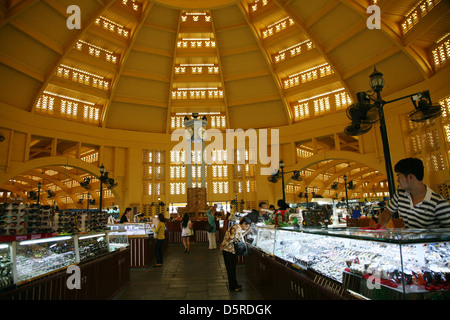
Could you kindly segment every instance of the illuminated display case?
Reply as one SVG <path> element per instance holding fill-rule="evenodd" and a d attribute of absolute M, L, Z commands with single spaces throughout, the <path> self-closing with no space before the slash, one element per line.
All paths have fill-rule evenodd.
<path fill-rule="evenodd" d="M 13 256 L 12 246 L 9 242 L 4 244 L 0 244 L 0 290 L 7 288 L 14 284 L 13 269 L 12 254 Z"/>
<path fill-rule="evenodd" d="M 13 242 L 15 249 L 15 261 L 13 260 L 16 278 L 15 282 L 19 284 L 25 281 L 42 276 L 66 267 L 77 262 L 74 237 L 70 236 L 61 236 L 57 237 L 35 239 Z"/>
<path fill-rule="evenodd" d="M 83 234 L 75 236 L 78 244 L 78 248 L 77 253 L 79 256 L 78 261 L 81 262 L 96 258 L 109 252 L 108 243 L 107 239 L 106 232 L 96 234 Z"/>
<path fill-rule="evenodd" d="M 129 246 L 128 236 L 126 231 L 124 230 L 118 230 L 114 231 L 109 231 L 107 232 L 109 247 L 109 251 L 112 252 L 119 250 L 121 250 Z"/>
<path fill-rule="evenodd" d="M 274 253 L 275 237 L 276 233 L 276 229 L 273 227 L 258 227 L 257 230 L 257 235 L 255 240 L 254 241 L 255 244 L 258 248 L 266 253 L 273 255 Z M 252 229 L 252 234 L 254 234 L 254 232 Z"/>
<path fill-rule="evenodd" d="M 151 229 L 150 224 L 146 223 L 124 223 L 122 224 L 107 224 L 107 228 L 110 228 L 108 229 L 114 231 L 121 230 L 125 230 L 128 236 L 137 237 L 146 237 L 154 233 Z"/>
<path fill-rule="evenodd" d="M 110 252 L 114 252 L 125 248 L 129 246 L 127 233 L 123 230 L 95 233 L 90 233 L 84 234 L 20 240 L 20 238 L 10 242 L 0 243 L 0 290 L 14 285 L 19 284 L 47 275 L 75 264 L 88 261 L 102 256 Z"/>
<path fill-rule="evenodd" d="M 253 245 L 260 250 L 289 263 L 297 270 L 307 270 L 326 277 L 340 284 L 350 291 L 371 299 L 409 299 L 450 298 L 450 229 L 429 230 L 413 229 L 389 229 L 381 231 L 370 231 L 357 228 L 330 229 L 322 228 L 281 228 L 277 229 L 258 227 L 256 239 L 253 240 Z"/>

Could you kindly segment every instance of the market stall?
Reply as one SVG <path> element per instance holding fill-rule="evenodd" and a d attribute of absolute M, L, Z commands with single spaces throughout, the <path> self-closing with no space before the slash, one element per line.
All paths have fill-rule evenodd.
<path fill-rule="evenodd" d="M 131 268 L 145 268 L 150 266 L 155 257 L 154 251 L 155 243 L 154 234 L 149 223 L 124 223 L 122 224 L 108 224 L 107 227 L 112 230 L 121 230 L 126 232 L 130 246 L 130 256 Z M 166 231 L 166 240 L 171 232 Z M 164 248 L 167 248 L 168 241 L 165 241 Z"/>
<path fill-rule="evenodd" d="M 73 235 L 63 235 L 35 234 L 4 237 L 0 238 L 1 273 L 0 286 L 0 299 L 28 300 L 75 299 L 110 299 L 122 289 L 130 280 L 130 257 L 128 245 L 128 238 L 125 232 L 115 231 L 98 232 Z M 78 286 L 68 286 L 73 272 L 69 270 L 74 266 L 79 267 L 81 277 Z"/>
<path fill-rule="evenodd" d="M 278 228 L 259 226 L 251 241 L 252 254 L 246 257 L 246 266 L 249 279 L 261 292 L 266 299 L 278 299 L 296 292 L 296 298 L 315 299 L 320 292 L 321 298 L 364 299 L 450 299 L 450 244 L 450 230 L 397 229 L 369 230 L 358 228 L 329 229 L 316 227 L 306 228 Z M 295 286 L 289 281 L 281 285 L 278 278 L 284 278 L 286 273 L 297 280 Z M 261 273 L 260 267 L 274 268 L 278 271 Z"/>

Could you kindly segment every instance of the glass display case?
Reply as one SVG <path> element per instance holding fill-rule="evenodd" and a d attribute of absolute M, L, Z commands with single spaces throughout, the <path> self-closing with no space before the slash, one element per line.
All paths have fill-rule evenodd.
<path fill-rule="evenodd" d="M 150 235 L 154 233 L 151 229 L 150 224 L 146 223 L 124 223 L 122 224 L 107 224 L 107 228 L 110 230 L 114 231 L 119 230 L 125 230 L 128 236 L 138 236 L 145 237 Z"/>
<path fill-rule="evenodd" d="M 258 227 L 256 242 L 252 243 L 260 250 L 270 253 L 273 247 L 273 255 L 291 264 L 298 269 L 309 270 L 324 276 L 340 283 L 349 290 L 373 299 L 381 298 L 388 299 L 404 298 L 409 299 L 423 299 L 438 294 L 450 299 L 450 229 L 429 230 L 411 229 L 364 230 L 359 228 L 328 229 L 324 228 L 286 228 L 270 229 L 262 227 Z"/>
<path fill-rule="evenodd" d="M 7 288 L 14 284 L 13 272 L 12 253 L 12 245 L 8 243 L 6 244 L 0 244 L 0 290 Z"/>
<path fill-rule="evenodd" d="M 109 231 L 107 232 L 109 247 L 109 251 L 112 252 L 119 250 L 121 250 L 129 246 L 128 236 L 126 231 L 124 230 L 118 230 L 114 231 Z"/>
<path fill-rule="evenodd" d="M 276 229 L 273 227 L 264 227 L 260 226 L 262 227 L 257 227 L 257 233 L 256 239 L 253 240 L 253 243 L 261 250 L 269 254 L 273 255 L 274 253 L 275 239 Z M 252 234 L 254 234 L 254 232 L 252 229 Z M 248 234 L 247 237 L 249 236 Z"/>
<path fill-rule="evenodd" d="M 40 237 L 43 235 L 32 235 L 16 236 L 12 242 L 10 237 L 0 239 L 0 241 L 10 241 L 0 243 L 0 292 L 6 288 L 22 284 L 40 277 L 48 275 L 57 271 L 63 270 L 71 265 L 77 264 L 97 258 L 109 253 L 127 248 L 129 245 L 127 233 L 125 230 L 112 231 L 63 236 L 45 237 Z"/>
<path fill-rule="evenodd" d="M 77 252 L 79 256 L 79 259 L 77 259 L 80 263 L 100 256 L 109 252 L 108 246 L 108 242 L 106 238 L 106 233 L 97 233 L 99 234 L 75 235 L 78 244 L 78 248 Z"/>
<path fill-rule="evenodd" d="M 46 238 L 14 242 L 15 252 L 16 283 L 20 283 L 37 277 L 45 275 L 73 264 L 77 263 L 74 239 L 72 236 L 63 236 L 59 237 Z"/>

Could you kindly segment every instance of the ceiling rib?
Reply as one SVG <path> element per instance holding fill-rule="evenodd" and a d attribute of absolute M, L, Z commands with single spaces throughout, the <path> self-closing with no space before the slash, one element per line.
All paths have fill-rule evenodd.
<path fill-rule="evenodd" d="M 271 58 L 267 51 L 264 47 L 261 39 L 258 34 L 258 31 L 249 19 L 249 15 L 247 14 L 245 9 L 243 6 L 242 2 L 238 4 L 240 11 L 248 25 L 254 36 L 260 50 L 264 53 L 263 55 L 265 59 L 268 69 L 274 80 L 278 95 L 283 105 L 289 124 L 292 124 L 294 118 L 291 109 L 284 96 L 281 86 L 281 82 L 278 76 L 275 72 L 274 68 L 271 61 Z"/>
<path fill-rule="evenodd" d="M 347 92 L 352 97 L 352 93 L 345 81 L 340 73 L 340 70 L 336 66 L 336 65 L 317 38 L 312 34 L 308 30 L 305 24 L 295 12 L 289 6 L 289 2 L 285 5 L 279 0 L 273 0 L 279 7 L 285 10 L 288 14 L 295 22 L 299 27 L 308 37 L 314 44 L 316 48 L 321 54 L 328 63 L 333 69 L 337 78 L 343 87 Z"/>
<path fill-rule="evenodd" d="M 225 119 L 227 128 L 229 128 L 231 122 L 229 114 L 229 105 L 227 97 L 227 93 L 225 89 L 225 83 L 224 74 L 222 66 L 222 61 L 220 47 L 216 46 L 217 57 L 218 61 L 220 77 L 220 81 L 222 85 L 223 91 L 224 106 L 225 112 Z M 211 14 L 211 18 L 212 28 L 214 35 L 215 39 L 217 39 L 218 38 L 216 25 L 214 17 L 214 12 L 213 10 L 209 13 Z"/>
<path fill-rule="evenodd" d="M 101 125 L 104 129 L 106 126 L 106 121 L 110 108 L 112 98 L 117 88 L 117 85 L 122 74 L 124 69 L 125 62 L 129 55 L 136 41 L 138 34 L 147 18 L 150 11 L 153 6 L 153 2 L 149 2 L 143 10 L 141 14 L 140 19 L 133 33 L 133 35 L 124 54 L 122 55 L 119 69 L 111 86 L 110 97 L 107 101 L 104 106 L 102 115 L 101 120 Z"/>
<path fill-rule="evenodd" d="M 67 47 L 63 51 L 61 55 L 54 65 L 50 68 L 50 72 L 46 75 L 45 80 L 41 85 L 34 99 L 33 104 L 29 106 L 29 110 L 33 113 L 35 112 L 36 105 L 41 96 L 49 84 L 51 83 L 52 75 L 56 74 L 57 69 L 58 67 L 68 55 L 76 43 L 76 41 L 80 39 L 82 35 L 86 33 L 88 29 L 92 26 L 98 16 L 111 5 L 116 1 L 114 0 L 109 0 L 104 6 L 99 8 L 90 18 L 87 23 L 85 27 L 77 31 L 75 31 L 73 36 L 68 43 Z"/>

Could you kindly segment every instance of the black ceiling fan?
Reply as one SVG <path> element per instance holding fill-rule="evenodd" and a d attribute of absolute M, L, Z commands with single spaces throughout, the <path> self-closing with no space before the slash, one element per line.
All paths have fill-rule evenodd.
<path fill-rule="evenodd" d="M 276 183 L 280 178 L 281 177 L 278 168 L 273 174 L 267 177 L 267 180 L 272 183 Z"/>
<path fill-rule="evenodd" d="M 345 134 L 349 135 L 350 136 L 356 136 L 364 134 L 368 132 L 372 128 L 372 124 L 370 123 L 361 123 L 351 122 L 344 130 Z"/>
<path fill-rule="evenodd" d="M 413 103 L 415 108 L 415 110 L 409 114 L 410 120 L 414 122 L 420 122 L 428 120 L 433 119 L 441 115 L 443 111 L 440 104 L 432 104 L 430 94 L 428 90 L 417 95 L 410 97 Z"/>
<path fill-rule="evenodd" d="M 357 95 L 358 102 L 351 105 L 346 109 L 346 113 L 348 118 L 352 121 L 344 130 L 347 135 L 354 136 L 361 135 L 368 132 L 372 127 L 373 123 L 377 122 L 379 119 L 379 115 L 378 108 L 374 105 L 370 103 L 370 99 L 366 92 L 359 92 Z"/>

